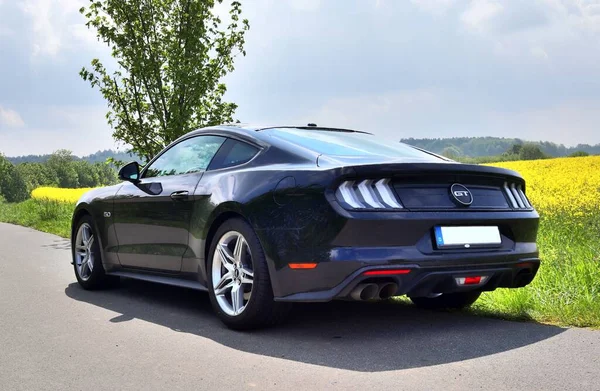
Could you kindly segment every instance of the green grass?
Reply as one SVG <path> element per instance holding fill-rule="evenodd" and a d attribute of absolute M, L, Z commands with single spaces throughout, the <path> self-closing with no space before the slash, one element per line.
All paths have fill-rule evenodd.
<path fill-rule="evenodd" d="M 559 325 L 600 328 L 600 212 L 596 211 L 581 217 L 555 215 L 550 217 L 542 217 L 538 239 L 542 264 L 537 276 L 528 287 L 516 289 L 499 289 L 493 292 L 484 293 L 469 311 L 481 315 L 514 320 L 531 320 Z M 0 203 L 0 221 L 22 225 L 68 238 L 70 234 L 71 217 L 74 205 L 50 201 L 28 200 L 18 204 Z"/>
<path fill-rule="evenodd" d="M 579 218 L 557 215 L 550 217 L 542 217 L 538 239 L 542 264 L 535 280 L 525 288 L 515 289 L 501 289 L 483 294 L 473 307 L 473 312 L 509 319 L 531 319 L 541 322 L 569 326 L 589 327 L 600 328 L 600 217 L 598 213 L 591 213 Z"/>
<path fill-rule="evenodd" d="M 38 200 L 31 199 L 20 203 L 12 203 L 0 202 L 0 222 L 16 224 L 33 228 L 42 231 L 50 233 L 66 238 L 70 238 L 71 219 L 74 208 L 73 204 L 57 202 L 58 201 Z"/>

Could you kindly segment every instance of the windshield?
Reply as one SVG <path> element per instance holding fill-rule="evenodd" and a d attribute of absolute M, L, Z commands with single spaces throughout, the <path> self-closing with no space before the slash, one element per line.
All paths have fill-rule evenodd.
<path fill-rule="evenodd" d="M 324 155 L 337 156 L 374 157 L 405 158 L 411 158 L 427 160 L 441 160 L 433 155 L 411 147 L 398 141 L 388 140 L 366 133 L 292 128 L 273 128 L 263 130 L 263 132 L 268 132 L 270 136 L 284 140 Z"/>

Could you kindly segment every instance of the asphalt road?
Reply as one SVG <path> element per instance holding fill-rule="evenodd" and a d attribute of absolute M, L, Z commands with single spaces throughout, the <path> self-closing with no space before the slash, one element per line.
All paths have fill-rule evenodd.
<path fill-rule="evenodd" d="M 600 390 L 600 332 L 582 329 L 564 329 L 552 326 L 487 319 L 465 314 L 421 311 L 405 305 L 383 304 L 341 303 L 298 306 L 290 322 L 280 328 L 248 333 L 233 332 L 223 327 L 212 314 L 207 294 L 135 281 L 123 281 L 119 288 L 97 292 L 82 291 L 76 283 L 70 260 L 69 242 L 55 236 L 16 226 L 0 224 L 0 390 L 130 389 L 287 390 L 353 389 L 442 390 L 465 389 Z"/>

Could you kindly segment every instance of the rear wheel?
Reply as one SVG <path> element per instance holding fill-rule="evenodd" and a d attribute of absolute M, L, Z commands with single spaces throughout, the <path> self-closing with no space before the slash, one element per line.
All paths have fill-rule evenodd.
<path fill-rule="evenodd" d="M 411 301 L 418 307 L 428 309 L 440 309 L 444 308 L 455 309 L 460 309 L 468 307 L 474 303 L 480 296 L 482 292 L 474 291 L 464 292 L 442 294 L 435 297 L 410 297 Z"/>
<path fill-rule="evenodd" d="M 219 318 L 229 327 L 233 329 L 249 329 L 273 325 L 282 321 L 290 308 L 289 304 L 274 302 L 273 294 L 266 259 L 258 238 L 248 223 L 240 219 L 230 219 L 220 226 L 211 245 L 208 261 L 208 286 L 211 303 Z"/>
<path fill-rule="evenodd" d="M 78 222 L 75 233 L 72 239 L 72 251 L 74 270 L 78 282 L 84 289 L 88 290 L 104 288 L 110 285 L 116 281 L 116 277 L 107 276 L 103 267 L 102 262 L 99 244 L 91 216 L 85 214 Z"/>

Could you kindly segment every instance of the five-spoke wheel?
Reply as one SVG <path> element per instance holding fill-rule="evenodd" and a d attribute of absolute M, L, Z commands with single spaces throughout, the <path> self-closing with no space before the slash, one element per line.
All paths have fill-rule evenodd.
<path fill-rule="evenodd" d="M 213 288 L 217 301 L 222 311 L 231 316 L 237 315 L 244 311 L 252 293 L 253 277 L 254 277 L 252 261 L 252 256 L 247 241 L 241 233 L 234 231 L 229 231 L 219 239 L 213 256 L 212 273 L 212 281 L 215 282 Z"/>
<path fill-rule="evenodd" d="M 95 230 L 93 220 L 90 215 L 85 215 L 80 218 L 75 227 L 74 234 L 72 238 L 72 252 L 74 269 L 76 277 L 80 285 L 85 289 L 95 289 L 102 288 L 113 285 L 118 281 L 118 277 L 106 276 L 101 257 L 98 237 Z"/>
<path fill-rule="evenodd" d="M 94 237 L 91 226 L 87 223 L 80 224 L 75 241 L 75 259 L 74 261 L 78 275 L 82 280 L 86 281 L 91 277 L 94 266 L 94 253 L 92 249 L 94 242 Z"/>
<path fill-rule="evenodd" d="M 235 218 L 226 221 L 219 226 L 210 243 L 210 251 L 207 260 L 208 287 L 211 303 L 220 319 L 229 327 L 235 329 L 247 329 L 272 325 L 277 323 L 284 319 L 290 307 L 289 303 L 275 302 L 265 254 L 258 238 L 251 226 L 245 221 L 239 218 Z"/>

